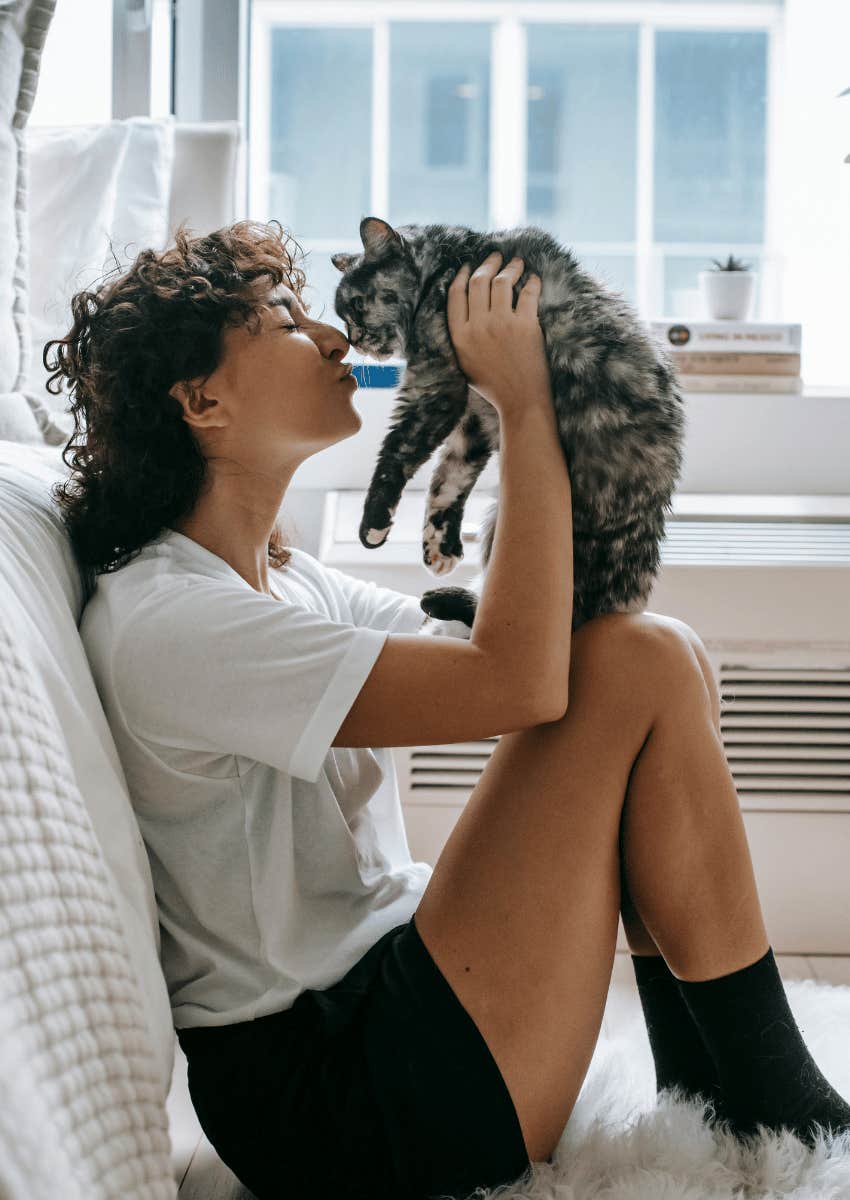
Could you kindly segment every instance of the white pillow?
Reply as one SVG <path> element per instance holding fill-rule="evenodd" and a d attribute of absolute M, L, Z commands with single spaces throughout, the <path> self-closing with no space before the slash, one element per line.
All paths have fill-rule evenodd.
<path fill-rule="evenodd" d="M 72 324 L 70 300 L 74 293 L 94 285 L 103 273 L 115 267 L 114 253 L 125 268 L 143 248 L 163 249 L 169 240 L 168 215 L 174 153 L 174 117 L 156 119 L 137 117 L 100 124 L 29 127 L 26 132 L 29 166 L 29 304 L 31 331 L 31 355 L 25 388 L 32 405 L 60 411 L 68 408 L 68 395 L 52 396 L 45 387 L 49 374 L 43 366 L 44 342 L 67 334 Z"/>

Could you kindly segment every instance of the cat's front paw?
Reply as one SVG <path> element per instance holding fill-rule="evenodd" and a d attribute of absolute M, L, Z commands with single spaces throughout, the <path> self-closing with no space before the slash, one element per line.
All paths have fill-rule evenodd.
<path fill-rule="evenodd" d="M 395 508 L 389 509 L 385 504 L 374 501 L 367 501 L 359 529 L 359 537 L 362 544 L 368 548 L 377 548 L 385 542 L 392 526 L 392 518 L 396 510 Z"/>
<path fill-rule="evenodd" d="M 460 538 L 445 528 L 437 528 L 430 519 L 423 529 L 423 563 L 436 575 L 448 574 L 463 557 L 463 548 Z"/>

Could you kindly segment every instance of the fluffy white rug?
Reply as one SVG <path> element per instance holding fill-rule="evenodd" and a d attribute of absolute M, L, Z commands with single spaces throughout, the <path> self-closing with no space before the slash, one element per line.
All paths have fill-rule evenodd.
<path fill-rule="evenodd" d="M 718 1200 L 850 1200 L 850 1133 L 821 1140 L 813 1151 L 790 1134 L 764 1131 L 749 1145 L 704 1124 L 702 1107 L 667 1092 L 656 1099 L 653 1060 L 636 993 L 634 1007 L 612 1038 L 601 1034 L 584 1085 L 551 1164 L 534 1164 L 532 1177 L 523 1190 L 512 1186 L 474 1192 L 474 1196 L 491 1200 Z M 810 980 L 784 982 L 789 1004 L 814 1059 L 832 1086 L 850 1100 L 850 987 L 829 985 Z"/>

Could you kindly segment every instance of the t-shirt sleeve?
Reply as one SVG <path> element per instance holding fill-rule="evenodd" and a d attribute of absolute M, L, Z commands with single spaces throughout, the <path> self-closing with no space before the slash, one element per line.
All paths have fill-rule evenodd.
<path fill-rule="evenodd" d="M 378 585 L 373 581 L 365 581 L 322 563 L 322 569 L 345 597 L 349 605 L 356 625 L 396 633 L 418 633 L 426 620 L 426 615 L 420 606 L 418 597 Z"/>
<path fill-rule="evenodd" d="M 388 632 L 359 627 L 246 588 L 197 583 L 149 597 L 135 610 L 119 634 L 113 659 L 114 687 L 128 727 L 147 741 L 184 748 L 247 756 L 315 784 L 337 732 L 383 648 Z"/>

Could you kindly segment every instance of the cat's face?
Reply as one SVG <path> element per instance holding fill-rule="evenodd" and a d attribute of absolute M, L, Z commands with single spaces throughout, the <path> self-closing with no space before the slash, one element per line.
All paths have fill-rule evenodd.
<path fill-rule="evenodd" d="M 360 228 L 365 251 L 361 254 L 332 254 L 332 262 L 343 274 L 335 294 L 334 305 L 336 312 L 345 323 L 347 336 L 355 349 L 380 361 L 404 353 L 404 340 L 414 305 L 413 294 L 417 279 L 408 250 L 401 236 L 386 223 L 376 218 L 365 218 Z"/>

